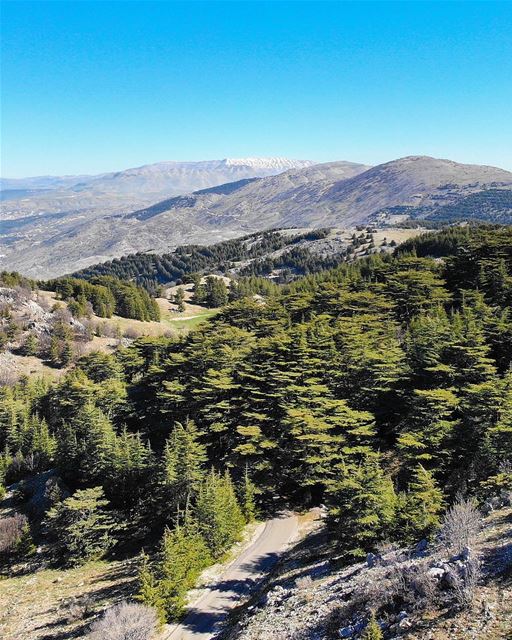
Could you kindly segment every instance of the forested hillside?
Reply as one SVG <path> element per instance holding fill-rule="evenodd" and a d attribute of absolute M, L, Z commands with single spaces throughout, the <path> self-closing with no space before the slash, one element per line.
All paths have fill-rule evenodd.
<path fill-rule="evenodd" d="M 29 379 L 2 390 L 0 417 L 0 478 L 4 487 L 38 472 L 53 470 L 37 499 L 38 509 L 30 507 L 4 552 L 31 553 L 33 540 L 49 546 L 57 561 L 74 564 L 111 553 L 124 554 L 162 540 L 159 554 L 141 560 L 139 599 L 157 609 L 161 618 L 172 619 L 182 612 L 183 596 L 203 567 L 224 554 L 256 511 L 264 512 L 286 504 L 298 508 L 326 503 L 330 529 L 341 563 L 360 558 L 383 540 L 409 544 L 434 534 L 445 509 L 460 491 L 481 500 L 512 489 L 512 228 L 469 228 L 417 238 L 395 255 L 375 255 L 301 278 L 260 299 L 244 297 L 226 306 L 213 320 L 187 335 L 174 338 L 141 338 L 112 355 L 90 354 L 57 383 Z M 20 502 L 35 503 L 32 485 L 26 483 Z M 423 255 L 448 256 L 437 260 Z"/>
<path fill-rule="evenodd" d="M 293 249 L 303 241 L 311 241 L 321 239 L 328 235 L 327 228 L 287 234 L 276 230 L 253 234 L 238 239 L 225 241 L 211 246 L 187 245 L 179 247 L 172 253 L 160 255 L 148 253 L 137 253 L 93 266 L 75 273 L 75 277 L 88 279 L 104 276 L 113 276 L 125 281 L 131 280 L 144 287 L 151 293 L 155 294 L 159 285 L 182 281 L 188 274 L 212 271 L 227 274 L 235 263 L 248 263 L 242 275 L 269 273 L 274 265 L 262 260 L 265 256 L 281 249 L 286 249 L 279 265 L 304 272 L 321 270 L 339 263 L 347 256 L 343 255 L 326 257 L 316 256 L 305 250 L 293 253 Z"/>
<path fill-rule="evenodd" d="M 401 241 L 418 233 L 415 229 L 389 229 L 379 232 L 372 226 L 362 226 L 352 231 L 337 229 L 284 229 L 261 232 L 207 246 L 187 245 L 179 247 L 172 253 L 160 255 L 149 253 L 132 254 L 107 262 L 101 263 L 75 273 L 75 277 L 93 281 L 99 277 L 112 276 L 125 281 L 131 281 L 144 288 L 152 295 L 156 295 L 162 285 L 191 281 L 192 275 L 214 273 L 237 279 L 258 276 L 269 278 L 278 283 L 283 284 L 302 276 L 331 268 L 362 256 L 382 252 L 392 252 L 397 243 L 396 237 Z"/>

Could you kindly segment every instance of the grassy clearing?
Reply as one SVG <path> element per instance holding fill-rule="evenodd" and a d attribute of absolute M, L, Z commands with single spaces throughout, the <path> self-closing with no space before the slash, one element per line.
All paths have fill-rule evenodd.
<path fill-rule="evenodd" d="M 97 613 L 105 608 L 130 596 L 135 588 L 136 560 L 125 560 L 110 562 L 93 562 L 81 567 L 69 569 L 45 569 L 32 573 L 0 578 L 0 637 L 4 640 L 63 640 L 67 638 L 81 637 Z"/>
<path fill-rule="evenodd" d="M 188 317 L 184 316 L 177 318 L 166 318 L 163 322 L 167 323 L 171 329 L 182 332 L 188 331 L 194 328 L 203 322 L 214 316 L 218 313 L 219 309 L 211 309 L 207 310 L 203 310 L 203 312 L 199 314 Z"/>

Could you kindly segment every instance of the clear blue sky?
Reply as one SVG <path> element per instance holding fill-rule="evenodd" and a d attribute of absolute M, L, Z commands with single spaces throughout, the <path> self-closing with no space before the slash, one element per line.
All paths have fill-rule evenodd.
<path fill-rule="evenodd" d="M 2 176 L 12 177 L 44 174 L 89 173 L 120 169 L 163 160 L 186 160 L 279 155 L 323 161 L 339 159 L 376 163 L 411 154 L 425 154 L 467 162 L 492 164 L 512 169 L 512 2 L 489 2 L 196 2 L 85 2 L 2 2 Z"/>

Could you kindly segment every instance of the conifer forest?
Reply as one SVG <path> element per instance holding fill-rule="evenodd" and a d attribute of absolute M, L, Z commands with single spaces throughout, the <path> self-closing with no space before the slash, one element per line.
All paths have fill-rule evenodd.
<path fill-rule="evenodd" d="M 425 233 L 398 246 L 392 254 L 377 254 L 317 270 L 286 284 L 259 288 L 257 297 L 249 286 L 228 302 L 226 292 L 212 291 L 223 305 L 218 314 L 183 336 L 139 337 L 111 353 L 93 352 L 82 356 L 57 379 L 26 377 L 0 390 L 0 493 L 14 483 L 27 500 L 34 473 L 47 477 L 44 496 L 18 521 L 18 533 L 0 549 L 0 554 L 34 555 L 36 546 L 49 542 L 57 566 L 76 566 L 93 559 L 134 554 L 139 556 L 137 600 L 155 608 L 161 621 L 177 620 L 184 611 L 185 597 L 203 569 L 223 557 L 239 539 L 246 523 L 284 509 L 300 510 L 326 504 L 327 526 L 342 564 L 363 558 L 384 541 L 410 545 L 434 535 L 446 510 L 461 493 L 480 501 L 512 487 L 512 228 L 496 226 L 464 226 Z M 62 298 L 74 302 L 76 316 L 89 300 L 101 316 L 111 314 L 117 306 L 129 316 L 150 320 L 158 315 L 148 291 L 118 281 L 111 275 L 94 275 L 94 281 L 71 277 L 52 283 Z"/>

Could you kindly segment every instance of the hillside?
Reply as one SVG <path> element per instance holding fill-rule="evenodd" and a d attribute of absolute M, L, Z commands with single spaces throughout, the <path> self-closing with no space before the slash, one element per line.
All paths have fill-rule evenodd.
<path fill-rule="evenodd" d="M 107 602 L 127 600 L 128 611 L 146 621 L 144 638 L 156 637 L 157 620 L 171 624 L 185 616 L 188 595 L 205 571 L 231 554 L 256 518 L 268 522 L 318 511 L 324 515 L 320 538 L 305 540 L 308 557 L 292 557 L 290 585 L 276 585 L 255 621 L 307 640 L 322 637 L 322 624 L 339 637 L 360 637 L 372 609 L 387 637 L 406 631 L 423 640 L 439 628 L 459 634 L 476 631 L 480 605 L 488 598 L 492 606 L 482 612 L 495 639 L 505 639 L 510 571 L 510 493 L 512 489 L 512 232 L 510 227 L 463 227 L 421 236 L 408 242 L 418 253 L 373 254 L 278 286 L 270 286 L 257 296 L 242 294 L 192 331 L 131 339 L 109 353 L 94 351 L 80 356 L 57 380 L 35 376 L 9 382 L 0 389 L 0 596 L 7 594 L 12 612 L 21 610 L 12 597 L 21 584 L 29 587 L 22 599 L 39 615 L 42 638 L 66 638 L 94 623 L 104 627 L 119 609 L 100 619 Z M 65 277 L 54 288 L 63 297 L 79 293 L 73 309 L 80 311 L 88 294 L 101 311 L 119 285 L 104 277 L 101 284 Z M 223 278 L 196 278 L 194 295 L 207 305 L 229 297 Z M 21 616 L 4 621 L 11 637 L 26 637 L 34 627 Z M 281 544 L 265 553 L 257 545 L 251 559 L 255 573 L 282 550 Z M 62 611 L 57 617 L 43 612 L 36 590 L 42 588 L 48 607 L 55 607 L 62 581 Z M 492 515 L 493 509 L 505 509 L 476 542 L 481 510 Z M 239 594 L 235 578 L 218 578 L 215 592 Z M 227 612 L 223 609 L 198 620 L 209 628 Z M 262 634 L 249 618 L 245 640 Z M 281 618 L 289 598 L 293 612 Z M 73 595 L 85 597 L 68 610 Z"/>
<path fill-rule="evenodd" d="M 389 228 L 381 231 L 368 227 L 357 230 L 292 228 L 254 233 L 240 238 L 211 245 L 185 245 L 168 254 L 139 253 L 91 266 L 75 273 L 77 277 L 89 279 L 100 276 L 107 275 L 135 282 L 153 294 L 157 292 L 160 285 L 172 284 L 186 279 L 193 273 L 216 273 L 231 277 L 262 276 L 275 282 L 289 282 L 301 276 L 323 270 L 365 255 L 393 251 L 396 245 L 419 234 L 422 228 Z"/>
<path fill-rule="evenodd" d="M 83 192 L 117 194 L 125 192 L 147 194 L 154 196 L 166 194 L 171 195 L 190 192 L 209 187 L 246 178 L 268 176 L 288 170 L 309 167 L 315 163 L 305 160 L 296 160 L 280 157 L 273 158 L 228 158 L 221 160 L 190 162 L 180 162 L 172 161 L 155 163 L 125 170 L 97 175 L 42 176 L 38 177 L 9 179 L 0 177 L 0 188 L 5 197 L 10 197 L 9 192 L 15 190 L 35 190 L 58 191 L 63 189 L 77 193 Z"/>
<path fill-rule="evenodd" d="M 95 220 L 126 213 L 166 197 L 187 193 L 245 179 L 268 176 L 287 170 L 311 166 L 314 162 L 276 158 L 252 158 L 191 162 L 163 162 L 101 175 L 53 176 L 14 179 L 0 178 L 2 217 L 0 227 L 2 254 L 22 256 L 25 251 L 34 251 L 34 246 L 43 242 L 51 254 L 51 247 L 63 237 L 74 237 Z M 63 271 L 42 270 L 36 265 L 31 269 L 25 269 L 26 273 L 41 277 L 63 273 Z M 10 258 L 2 264 L 8 268 L 15 263 Z M 70 271 L 73 267 L 64 270 Z"/>
<path fill-rule="evenodd" d="M 512 635 L 512 510 L 509 498 L 507 505 L 493 510 L 485 516 L 478 514 L 469 535 L 470 544 L 462 554 L 448 548 L 439 540 L 410 549 L 383 545 L 379 553 L 369 555 L 367 561 L 340 568 L 331 560 L 336 553 L 324 522 L 318 520 L 310 525 L 308 534 L 288 552 L 275 573 L 266 582 L 261 592 L 239 608 L 233 617 L 234 627 L 221 634 L 222 640 L 259 640 L 276 636 L 282 640 L 332 640 L 361 638 L 370 615 L 374 613 L 385 638 L 402 638 L 406 640 L 465 640 L 469 639 L 508 640 Z M 474 561 L 478 562 L 479 579 L 472 587 L 471 607 L 461 605 L 464 595 L 457 587 L 457 579 Z"/>
<path fill-rule="evenodd" d="M 164 253 L 183 243 L 211 244 L 266 229 L 285 227 L 334 227 L 348 229 L 369 221 L 380 226 L 408 217 L 435 217 L 437 212 L 444 211 L 444 221 L 451 218 L 445 207 L 454 207 L 487 189 L 508 193 L 512 185 L 512 174 L 497 168 L 462 164 L 425 157 L 408 157 L 371 168 L 340 162 L 317 165 L 247 182 L 243 180 L 225 189 L 211 189 L 173 198 L 127 213 L 75 222 L 75 226 L 41 238 L 40 243 L 29 247 L 26 242 L 14 240 L 7 248 L 4 262 L 25 273 L 59 273 L 76 270 L 107 259 L 141 251 Z M 496 196 L 482 208 L 470 203 L 471 218 L 510 220 L 510 202 Z M 455 217 L 465 218 L 462 208 Z M 16 225 L 14 221 L 12 233 L 16 236 Z"/>
<path fill-rule="evenodd" d="M 140 336 L 176 336 L 185 333 L 216 313 L 217 309 L 196 304 L 192 298 L 193 284 L 183 287 L 184 297 L 181 309 L 172 301 L 177 288 L 164 290 L 162 296 L 155 299 L 161 317 L 143 320 L 114 313 L 107 315 L 98 315 L 89 303 L 83 312 L 76 308 L 75 297 L 65 299 L 54 291 L 38 287 L 29 281 L 14 282 L 7 275 L 0 274 L 0 386 L 10 386 L 24 376 L 41 376 L 57 378 L 65 374 L 82 357 L 92 352 L 114 353 L 119 346 L 127 346 Z"/>

